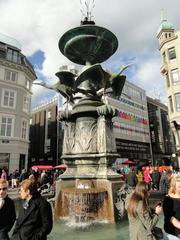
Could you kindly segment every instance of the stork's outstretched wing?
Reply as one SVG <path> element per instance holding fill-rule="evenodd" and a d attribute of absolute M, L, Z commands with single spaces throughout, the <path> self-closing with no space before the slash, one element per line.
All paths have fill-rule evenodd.
<path fill-rule="evenodd" d="M 38 81 L 36 84 L 36 82 L 33 84 L 38 85 L 45 87 L 45 88 L 53 90 L 60 93 L 63 97 L 67 99 L 67 103 L 68 101 L 71 105 L 72 104 L 74 103 L 73 96 L 73 89 L 70 87 L 64 84 L 59 83 L 59 82 L 53 85 L 47 85 L 46 83 L 42 82 L 38 83 Z"/>
<path fill-rule="evenodd" d="M 112 74 L 109 80 L 110 85 L 112 89 L 112 95 L 117 98 L 119 98 L 121 94 L 123 87 L 125 83 L 126 77 L 125 75 L 121 75 L 124 70 L 128 68 L 131 64 L 126 64 L 128 65 L 122 65 L 118 74 Z"/>

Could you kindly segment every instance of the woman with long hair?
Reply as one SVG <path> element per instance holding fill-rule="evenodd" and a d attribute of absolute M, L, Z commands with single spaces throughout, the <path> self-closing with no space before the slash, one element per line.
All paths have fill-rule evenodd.
<path fill-rule="evenodd" d="M 152 212 L 152 210 L 149 205 L 148 199 L 149 197 L 149 192 L 150 188 L 149 184 L 143 181 L 140 181 L 136 186 L 136 187 L 129 200 L 128 207 L 129 228 L 130 234 L 130 240 L 141 240 L 139 239 L 146 240 L 153 240 L 155 239 L 152 233 L 152 231 L 159 219 L 159 214 L 161 213 L 162 207 L 158 204 Z"/>
<path fill-rule="evenodd" d="M 170 180 L 170 186 L 169 190 L 168 195 L 166 195 L 163 202 L 164 220 L 164 225 L 165 235 L 166 235 L 165 239 L 173 240 L 180 239 L 180 174 L 175 174 L 177 175 L 173 175 Z"/>

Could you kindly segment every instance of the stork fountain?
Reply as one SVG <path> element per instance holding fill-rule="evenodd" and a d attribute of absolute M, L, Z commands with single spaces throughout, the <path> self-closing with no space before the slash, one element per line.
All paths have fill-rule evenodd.
<path fill-rule="evenodd" d="M 81 25 L 66 32 L 59 40 L 59 48 L 62 54 L 73 62 L 84 66 L 82 72 L 77 76 L 71 72 L 67 71 L 60 71 L 55 74 L 59 78 L 59 82 L 50 87 L 57 91 L 65 97 L 67 101 L 67 105 L 72 104 L 72 110 L 67 108 L 61 113 L 60 120 L 64 122 L 64 135 L 62 159 L 67 166 L 66 171 L 61 175 L 56 187 L 55 213 L 58 218 L 63 219 L 74 219 L 75 222 L 88 221 L 97 221 L 106 220 L 110 222 L 116 222 L 118 219 L 118 214 L 115 206 L 116 192 L 122 186 L 121 176 L 112 170 L 111 166 L 118 156 L 116 149 L 116 144 L 113 135 L 113 127 L 112 118 L 117 115 L 117 110 L 104 102 L 106 94 L 108 94 L 115 98 L 119 98 L 125 82 L 126 76 L 121 73 L 127 66 L 122 67 L 118 74 L 113 74 L 104 70 L 100 64 L 114 54 L 118 46 L 118 41 L 116 37 L 112 32 L 105 28 L 95 25 L 91 18 L 91 12 L 89 12 L 89 3 L 86 2 L 87 12 L 83 21 L 81 21 Z"/>

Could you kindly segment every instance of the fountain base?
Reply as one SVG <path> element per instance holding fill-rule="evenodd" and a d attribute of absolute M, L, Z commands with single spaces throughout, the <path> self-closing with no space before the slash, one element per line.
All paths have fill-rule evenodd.
<path fill-rule="evenodd" d="M 56 188 L 56 195 L 55 214 L 56 218 L 65 219 L 72 222 L 73 221 L 76 223 L 89 223 L 97 221 L 101 221 L 116 222 L 118 221 L 118 212 L 115 206 L 117 190 L 122 186 L 123 182 L 119 179 L 114 180 L 100 179 L 94 179 L 92 180 L 58 180 Z M 81 185 L 87 188 L 77 188 L 78 186 L 82 186 Z"/>

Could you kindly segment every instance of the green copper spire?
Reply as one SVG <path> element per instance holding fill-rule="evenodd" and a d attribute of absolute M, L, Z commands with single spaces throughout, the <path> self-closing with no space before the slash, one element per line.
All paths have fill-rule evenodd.
<path fill-rule="evenodd" d="M 165 16 L 165 12 L 163 8 L 161 11 L 161 23 L 158 30 L 158 34 L 159 34 L 161 30 L 167 30 L 174 29 L 173 25 L 169 22 L 167 20 Z"/>

